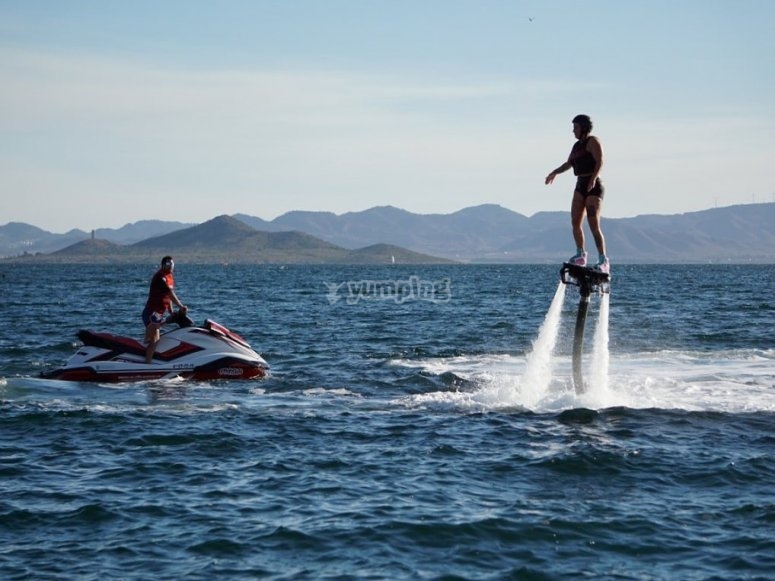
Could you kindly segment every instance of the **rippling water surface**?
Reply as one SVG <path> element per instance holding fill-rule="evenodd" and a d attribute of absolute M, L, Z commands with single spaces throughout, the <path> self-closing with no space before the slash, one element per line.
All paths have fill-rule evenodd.
<path fill-rule="evenodd" d="M 558 285 L 556 266 L 481 266 L 287 267 L 199 266 L 182 264 L 175 269 L 178 292 L 197 320 L 212 318 L 243 335 L 270 363 L 273 375 L 264 381 L 198 383 L 171 381 L 114 385 L 39 380 L 40 371 L 60 364 L 73 352 L 76 331 L 84 327 L 141 337 L 140 313 L 154 266 L 0 266 L 0 577 L 4 579 L 421 578 L 433 579 L 570 578 L 661 579 L 770 578 L 775 567 L 775 306 L 774 266 L 618 266 L 610 296 L 592 298 L 585 337 L 585 394 L 575 394 L 570 358 L 578 292 Z M 393 280 L 405 295 L 349 294 L 354 282 Z M 411 295 L 411 279 L 437 284 L 437 294 Z"/>

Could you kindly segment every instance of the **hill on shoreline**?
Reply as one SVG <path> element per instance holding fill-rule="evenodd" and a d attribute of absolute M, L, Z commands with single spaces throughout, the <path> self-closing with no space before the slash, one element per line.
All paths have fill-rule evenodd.
<path fill-rule="evenodd" d="M 426 264 L 447 263 L 451 261 L 410 251 L 400 247 L 381 244 L 353 250 L 343 248 L 301 232 L 269 232 L 259 231 L 232 217 L 223 215 L 202 224 L 185 228 L 128 245 L 120 245 L 97 237 L 80 241 L 49 254 L 27 255 L 15 260 L 33 260 L 40 263 L 102 263 L 158 261 L 165 254 L 173 255 L 179 260 L 192 263 L 272 264 L 277 263 L 291 264 L 295 263 L 306 264 L 338 263 L 343 264 L 380 263 Z"/>

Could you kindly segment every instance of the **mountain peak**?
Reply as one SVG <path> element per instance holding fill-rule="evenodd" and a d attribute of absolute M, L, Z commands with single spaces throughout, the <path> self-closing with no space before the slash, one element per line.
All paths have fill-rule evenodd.
<path fill-rule="evenodd" d="M 221 215 L 201 224 L 138 242 L 132 246 L 139 249 L 157 249 L 161 251 L 174 251 L 178 249 L 195 248 L 210 248 L 238 244 L 248 237 L 258 232 L 240 220 L 227 215 Z"/>
<path fill-rule="evenodd" d="M 121 251 L 121 246 L 107 240 L 96 238 L 91 238 L 75 243 L 52 254 L 60 256 L 76 255 L 80 256 L 89 255 L 103 255 Z"/>

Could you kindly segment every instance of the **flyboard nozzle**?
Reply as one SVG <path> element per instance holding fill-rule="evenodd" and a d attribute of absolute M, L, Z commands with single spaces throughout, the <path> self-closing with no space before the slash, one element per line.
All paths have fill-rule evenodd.
<path fill-rule="evenodd" d="M 560 278 L 563 283 L 573 285 L 579 287 L 579 291 L 582 296 L 588 296 L 593 292 L 599 294 L 606 293 L 610 293 L 610 274 L 590 268 L 568 263 L 564 263 L 560 271 Z"/>
<path fill-rule="evenodd" d="M 585 389 L 582 374 L 581 358 L 582 354 L 584 329 L 590 296 L 593 292 L 597 294 L 610 293 L 610 274 L 590 268 L 568 263 L 564 263 L 560 271 L 560 276 L 562 283 L 578 286 L 580 296 L 574 336 L 573 357 L 573 373 L 574 383 L 577 394 L 582 393 Z"/>

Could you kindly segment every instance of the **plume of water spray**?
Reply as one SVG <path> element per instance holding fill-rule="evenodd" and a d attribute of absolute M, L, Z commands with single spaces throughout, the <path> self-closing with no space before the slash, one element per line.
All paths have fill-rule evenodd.
<path fill-rule="evenodd" d="M 557 339 L 566 285 L 560 281 L 549 309 L 530 352 L 527 357 L 525 373 L 521 381 L 521 387 L 522 403 L 528 407 L 534 406 L 540 399 L 547 389 L 552 377 L 552 355 Z"/>
<path fill-rule="evenodd" d="M 592 364 L 590 376 L 591 382 L 588 387 L 593 391 L 603 395 L 608 392 L 608 383 L 609 351 L 608 347 L 609 341 L 608 329 L 609 325 L 609 294 L 601 294 L 599 313 L 597 324 L 593 341 L 593 349 L 591 361 Z"/>
<path fill-rule="evenodd" d="M 604 293 L 601 297 L 597 325 L 594 336 L 589 377 L 587 384 L 587 391 L 579 397 L 578 405 L 594 409 L 599 409 L 619 405 L 630 405 L 627 397 L 619 392 L 612 391 L 609 386 L 609 295 Z"/>

